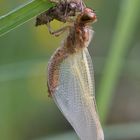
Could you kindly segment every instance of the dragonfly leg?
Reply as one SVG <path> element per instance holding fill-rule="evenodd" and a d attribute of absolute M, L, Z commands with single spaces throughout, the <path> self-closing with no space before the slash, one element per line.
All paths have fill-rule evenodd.
<path fill-rule="evenodd" d="M 67 0 L 65 0 L 66 6 L 65 15 L 64 15 L 66 18 L 68 9 L 68 4 Z"/>
<path fill-rule="evenodd" d="M 57 30 L 53 31 L 50 25 L 50 23 L 48 23 L 47 26 L 48 29 L 50 34 L 55 35 L 53 36 L 58 36 L 62 34 L 64 32 L 72 26 L 65 26 Z"/>

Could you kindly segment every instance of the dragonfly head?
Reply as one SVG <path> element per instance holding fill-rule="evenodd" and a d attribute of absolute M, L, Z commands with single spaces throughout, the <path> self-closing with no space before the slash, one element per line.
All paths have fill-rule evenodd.
<path fill-rule="evenodd" d="M 77 20 L 79 21 L 76 21 L 80 24 L 85 24 L 83 25 L 88 24 L 89 24 L 93 23 L 97 21 L 96 13 L 91 9 L 89 8 L 85 8 L 82 13 L 78 15 Z"/>

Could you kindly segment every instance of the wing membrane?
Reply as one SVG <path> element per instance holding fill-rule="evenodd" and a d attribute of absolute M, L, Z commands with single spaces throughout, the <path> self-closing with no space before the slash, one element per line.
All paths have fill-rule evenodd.
<path fill-rule="evenodd" d="M 60 66 L 59 85 L 53 95 L 53 97 L 57 105 L 64 115 L 68 120 L 71 124 L 79 136 L 81 140 L 103 140 L 99 138 L 97 130 L 99 129 L 100 125 L 96 111 L 95 99 L 94 92 L 94 77 L 92 63 L 90 56 L 87 49 L 85 47 L 85 49 L 80 51 L 80 52 L 73 54 L 64 60 Z"/>

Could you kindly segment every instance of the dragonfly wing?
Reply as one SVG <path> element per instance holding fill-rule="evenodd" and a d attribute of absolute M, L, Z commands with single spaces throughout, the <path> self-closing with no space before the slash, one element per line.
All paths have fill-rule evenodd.
<path fill-rule="evenodd" d="M 86 48 L 76 53 L 71 55 L 62 62 L 59 69 L 60 70 L 59 77 L 59 84 L 54 94 L 53 95 L 55 102 L 61 111 L 73 127 L 77 133 L 81 140 L 103 140 L 103 136 L 100 137 L 99 135 L 104 135 L 102 134 L 98 135 L 100 128 L 100 124 L 96 110 L 96 106 L 94 92 L 94 80 L 93 69 L 91 59 L 87 49 Z"/>

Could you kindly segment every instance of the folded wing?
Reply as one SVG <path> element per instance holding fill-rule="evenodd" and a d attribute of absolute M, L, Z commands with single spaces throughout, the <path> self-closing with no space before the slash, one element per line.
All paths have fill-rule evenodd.
<path fill-rule="evenodd" d="M 89 54 L 87 48 L 86 48 L 76 53 L 71 55 L 64 60 L 63 61 L 60 65 L 59 72 L 59 84 L 55 91 L 56 92 L 52 95 L 57 105 L 67 119 L 73 127 L 81 140 L 103 140 L 103 133 L 100 124 L 98 116 L 96 110 L 96 106 L 94 92 L 94 76 L 92 62 Z"/>

